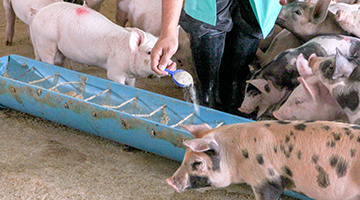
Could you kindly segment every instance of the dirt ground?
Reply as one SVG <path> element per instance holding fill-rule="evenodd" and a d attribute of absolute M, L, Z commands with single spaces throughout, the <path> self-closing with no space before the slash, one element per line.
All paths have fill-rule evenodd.
<path fill-rule="evenodd" d="M 179 194 L 166 184 L 165 179 L 173 174 L 181 163 L 172 160 L 139 150 L 126 150 L 122 144 L 92 135 L 81 131 L 21 112 L 10 109 L 0 109 L 0 199 L 223 199 L 254 199 L 251 189 L 246 184 L 236 185 L 220 189 L 202 189 L 194 191 L 189 191 Z M 26 25 L 17 19 L 15 26 L 15 36 L 12 46 L 5 46 L 4 40 L 5 36 L 5 15 L 2 3 L 0 9 L 0 57 L 14 53 L 34 59 L 33 49 L 28 38 Z M 143 79 L 137 80 L 136 86 L 154 92 L 180 99 L 184 99 L 182 89 L 175 87 L 169 76 L 164 78 Z M 67 68 L 101 77 L 106 78 L 105 70 L 95 67 L 82 66 L 69 61 L 66 66 Z M 114 0 L 106 0 L 101 8 L 101 12 L 114 21 L 115 5 Z"/>

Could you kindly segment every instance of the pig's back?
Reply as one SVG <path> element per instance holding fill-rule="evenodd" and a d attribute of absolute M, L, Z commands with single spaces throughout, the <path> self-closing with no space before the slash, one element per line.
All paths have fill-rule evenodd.
<path fill-rule="evenodd" d="M 233 124 L 225 126 L 219 127 L 217 132 L 215 133 L 220 135 L 223 134 L 227 134 L 231 132 L 236 135 L 243 136 L 244 134 L 255 135 L 257 134 L 262 135 L 261 131 L 268 130 L 276 138 L 284 139 L 289 136 L 295 136 L 298 142 L 302 140 L 305 141 L 313 140 L 316 141 L 329 141 L 333 140 L 333 139 L 337 141 L 347 137 L 349 138 L 349 141 L 353 141 L 354 145 L 358 145 L 360 142 L 360 125 L 347 123 L 328 121 L 316 121 L 294 120 L 287 120 L 283 121 L 275 120 L 264 121 L 258 121 L 254 122 Z"/>
<path fill-rule="evenodd" d="M 64 2 L 57 2 L 45 7 L 44 9 L 40 9 L 36 14 L 34 23 L 40 23 L 45 26 L 44 29 L 45 31 L 46 26 L 56 26 L 53 28 L 58 28 L 58 32 L 66 32 L 70 34 L 80 35 L 84 38 L 95 35 L 99 35 L 108 34 L 114 31 L 124 30 L 123 28 L 118 26 L 111 21 L 103 15 L 93 9 L 75 4 Z"/>
<path fill-rule="evenodd" d="M 39 10 L 44 7 L 52 3 L 63 1 L 61 0 L 17 0 L 12 0 L 11 3 L 11 4 L 16 15 L 20 20 L 27 24 L 29 24 L 31 21 L 32 20 L 31 9 Z"/>

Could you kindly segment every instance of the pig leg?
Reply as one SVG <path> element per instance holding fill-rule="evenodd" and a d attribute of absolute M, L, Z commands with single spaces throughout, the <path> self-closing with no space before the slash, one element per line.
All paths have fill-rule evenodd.
<path fill-rule="evenodd" d="M 61 52 L 57 51 L 55 55 L 54 62 L 54 64 L 60 66 L 64 66 L 64 61 L 65 57 Z"/>
<path fill-rule="evenodd" d="M 118 71 L 112 67 L 106 67 L 108 68 L 107 71 L 107 77 L 108 79 L 118 83 L 125 84 L 126 84 L 126 80 L 127 81 L 125 76 L 121 75 L 118 74 L 123 74 L 123 73 Z M 109 61 L 108 66 L 118 66 L 116 65 L 111 65 L 111 61 L 110 63 Z M 135 84 L 135 80 L 134 78 L 134 82 Z M 131 85 L 131 80 L 130 83 Z"/>
<path fill-rule="evenodd" d="M 134 78 L 126 78 L 125 83 L 126 85 L 130 86 L 135 87 L 135 83 L 136 79 Z"/>
<path fill-rule="evenodd" d="M 32 41 L 31 40 L 30 27 L 31 26 L 27 26 L 27 31 L 28 37 L 30 41 L 31 44 Z"/>
<path fill-rule="evenodd" d="M 34 44 L 34 49 L 41 61 L 51 64 L 55 64 L 56 60 L 58 63 L 58 59 L 60 58 L 60 55 L 57 56 L 58 52 L 57 44 L 55 42 L 51 42 L 47 40 L 40 40 L 42 41 L 37 40 L 36 43 L 32 43 Z M 36 56 L 36 53 L 35 54 Z"/>
<path fill-rule="evenodd" d="M 114 74 L 110 69 L 109 71 L 108 69 L 107 74 L 108 79 L 118 83 L 125 84 L 126 78 L 127 77 L 121 77 L 112 75 Z"/>
<path fill-rule="evenodd" d="M 275 179 L 264 181 L 261 185 L 257 186 L 252 186 L 252 188 L 254 192 L 256 200 L 278 200 L 282 199 L 284 192 L 284 188 L 282 180 L 279 178 L 277 179 Z"/>
<path fill-rule="evenodd" d="M 16 16 L 11 4 L 10 0 L 3 0 L 4 10 L 5 8 L 6 22 L 6 31 L 5 40 L 6 46 L 11 46 L 14 34 L 14 30 L 15 20 Z"/>

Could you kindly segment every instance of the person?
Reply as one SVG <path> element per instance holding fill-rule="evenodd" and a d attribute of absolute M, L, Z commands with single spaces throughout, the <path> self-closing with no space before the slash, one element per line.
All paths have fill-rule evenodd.
<path fill-rule="evenodd" d="M 244 96 L 246 81 L 249 77 L 250 71 L 248 64 L 253 61 L 260 41 L 263 37 L 261 29 L 253 12 L 249 1 L 245 0 L 192 0 L 192 2 L 199 2 L 216 3 L 216 15 L 215 23 L 211 24 L 194 18 L 185 11 L 187 1 L 191 2 L 191 0 L 186 0 L 183 8 L 183 0 L 162 0 L 162 27 L 160 36 L 151 53 L 151 62 L 152 70 L 161 75 L 166 75 L 165 68 L 174 69 L 174 63 L 171 63 L 170 59 L 177 49 L 178 43 L 177 28 L 178 24 L 189 34 L 190 40 L 190 45 L 196 71 L 199 81 L 196 85 L 196 89 L 198 96 L 199 104 L 205 106 L 233 114 L 242 115 L 238 110 L 243 100 Z M 209 7 L 203 6 L 198 8 L 205 10 Z M 203 13 L 204 17 L 208 13 Z M 212 12 L 210 8 L 208 12 Z"/>

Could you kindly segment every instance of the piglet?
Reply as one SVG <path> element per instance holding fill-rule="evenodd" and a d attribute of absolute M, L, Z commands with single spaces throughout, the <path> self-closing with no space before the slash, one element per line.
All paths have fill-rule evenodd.
<path fill-rule="evenodd" d="M 251 78 L 247 81 L 244 101 L 239 109 L 242 112 L 249 114 L 255 111 L 257 112 L 257 119 L 261 116 L 272 106 L 283 103 L 291 92 L 297 87 L 299 83 L 297 79 L 299 75 L 296 68 L 296 58 L 302 53 L 306 59 L 313 53 L 324 56 L 335 55 L 337 46 L 346 56 L 351 56 L 360 50 L 360 39 L 355 37 L 336 35 L 325 35 L 323 36 L 319 36 L 311 40 L 296 48 L 289 49 L 280 53 L 270 62 L 265 66 L 253 74 Z"/>
<path fill-rule="evenodd" d="M 179 193 L 185 190 L 211 186 L 216 187 L 224 187 L 236 183 L 246 183 L 251 186 L 257 200 L 270 200 L 281 199 L 285 189 L 301 193 L 311 198 L 319 200 L 347 200 L 360 199 L 360 175 L 359 171 L 360 165 L 360 139 L 360 126 L 356 125 L 337 122 L 321 121 L 310 122 L 306 121 L 259 121 L 255 122 L 243 123 L 226 125 L 212 129 L 207 124 L 182 126 L 194 135 L 195 139 L 184 141 L 184 145 L 188 147 L 181 165 L 174 175 L 165 181 Z"/>
<path fill-rule="evenodd" d="M 356 57 L 347 57 L 342 54 L 340 50 L 337 50 L 336 56 L 320 57 L 316 56 L 316 54 L 312 54 L 309 58 L 309 65 L 313 72 L 329 90 L 331 95 L 337 102 L 348 116 L 350 123 L 360 124 L 360 108 L 359 104 L 360 100 L 360 58 Z"/>
<path fill-rule="evenodd" d="M 161 0 L 117 0 L 116 3 L 116 16 L 115 14 L 116 23 L 122 26 L 129 25 L 129 26 L 138 28 L 152 34 L 157 37 L 161 36 L 160 35 L 161 27 L 161 19 L 162 11 Z M 179 66 L 195 75 L 195 73 L 190 46 L 190 41 L 188 36 L 186 32 L 178 25 L 178 31 L 179 41 L 178 49 L 172 58 L 177 64 Z"/>
<path fill-rule="evenodd" d="M 86 7 L 74 4 L 63 2 L 58 2 L 45 7 L 37 12 L 30 27 L 34 49 L 36 59 L 52 64 L 61 65 L 63 60 L 64 56 L 79 63 L 101 67 L 107 69 L 107 77 L 111 80 L 116 82 L 133 86 L 135 85 L 135 78 L 140 77 L 145 77 L 151 75 L 157 75 L 151 70 L 150 61 L 150 56 L 152 48 L 157 40 L 157 38 L 150 34 L 136 28 L 126 29 L 117 25 L 98 12 Z"/>
<path fill-rule="evenodd" d="M 351 12 L 351 11 L 358 10 L 360 6 L 359 4 L 353 4 L 337 1 L 338 2 L 332 1 L 329 7 L 329 11 L 333 13 L 333 15 L 334 13 L 335 15 L 338 10 L 343 10 Z"/>
<path fill-rule="evenodd" d="M 349 11 L 343 10 L 338 10 L 336 14 L 336 19 L 342 28 L 350 33 L 354 34 L 355 36 L 360 37 L 360 10 Z"/>
<path fill-rule="evenodd" d="M 32 21 L 33 17 L 34 17 L 32 11 L 31 13 L 31 8 L 40 9 L 43 7 L 55 2 L 60 2 L 63 0 L 8 0 L 3 0 L 3 4 L 5 11 L 6 21 L 6 25 L 5 42 L 6 46 L 11 46 L 13 41 L 14 33 L 14 29 L 16 16 L 23 22 L 28 25 Z"/>
<path fill-rule="evenodd" d="M 300 83 L 292 92 L 286 101 L 281 106 L 279 109 L 273 112 L 274 117 L 279 120 L 320 120 L 335 121 L 333 120 L 347 121 L 347 117 L 345 113 L 334 99 L 333 99 L 328 90 L 318 78 L 314 75 L 309 67 L 306 59 L 305 59 L 301 53 L 298 58 L 296 63 L 298 71 L 300 75 L 298 79 Z"/>
<path fill-rule="evenodd" d="M 318 0 L 316 4 L 312 4 L 308 2 L 304 2 L 296 1 L 283 6 L 280 12 L 276 21 L 276 24 L 290 31 L 298 37 L 305 42 L 315 37 L 320 35 L 337 34 L 347 35 L 348 33 L 341 28 L 335 19 L 335 15 L 328 10 L 331 0 Z"/>

